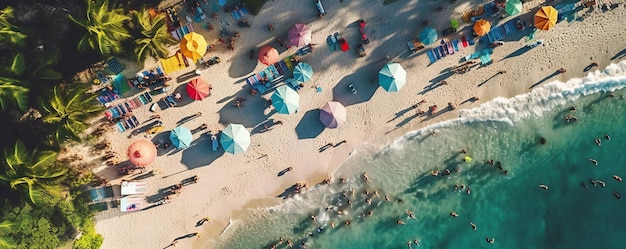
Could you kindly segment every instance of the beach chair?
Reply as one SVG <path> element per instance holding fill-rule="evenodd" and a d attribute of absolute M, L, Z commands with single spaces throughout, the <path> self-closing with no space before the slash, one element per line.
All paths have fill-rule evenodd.
<path fill-rule="evenodd" d="M 439 46 L 438 49 L 442 57 L 445 57 L 446 55 L 445 51 L 443 47 L 444 46 Z"/>
<path fill-rule="evenodd" d="M 496 3 L 493 1 L 488 3 L 484 5 L 483 6 L 485 15 L 488 16 L 492 16 L 497 13 L 498 9 L 496 7 Z"/>
<path fill-rule="evenodd" d="M 316 3 L 316 5 L 318 9 L 320 18 L 324 17 L 326 14 L 326 13 L 322 4 L 320 0 L 317 0 Z"/>
<path fill-rule="evenodd" d="M 456 39 L 451 42 L 455 51 L 459 51 L 459 47 L 458 45 L 459 41 L 460 40 Z"/>
<path fill-rule="evenodd" d="M 143 95 L 146 99 L 148 102 L 148 103 L 153 101 L 153 100 L 149 93 L 148 92 L 144 92 L 146 93 L 143 93 Z"/>
<path fill-rule="evenodd" d="M 466 38 L 467 37 L 462 37 L 461 42 L 463 47 L 465 47 L 469 46 L 468 42 Z"/>
<path fill-rule="evenodd" d="M 124 105 L 126 109 L 128 112 L 132 112 L 132 109 L 129 103 L 127 102 L 125 102 Z"/>
<path fill-rule="evenodd" d="M 122 133 L 126 130 L 124 126 L 123 126 L 121 122 L 117 122 L 115 125 L 117 130 L 121 133 Z"/>
<path fill-rule="evenodd" d="M 427 55 L 431 64 L 437 61 L 437 60 L 432 50 L 428 50 L 430 51 L 427 51 Z"/>
<path fill-rule="evenodd" d="M 136 117 L 136 116 L 133 115 L 131 118 L 134 123 L 136 126 L 140 125 L 140 123 Z"/>
<path fill-rule="evenodd" d="M 441 59 L 441 55 L 439 54 L 439 50 L 436 48 L 430 51 L 433 53 L 437 60 Z"/>

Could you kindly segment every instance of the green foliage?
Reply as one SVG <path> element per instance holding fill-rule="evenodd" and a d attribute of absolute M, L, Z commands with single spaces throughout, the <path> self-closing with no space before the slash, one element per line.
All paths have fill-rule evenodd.
<path fill-rule="evenodd" d="M 66 168 L 56 163 L 57 153 L 50 151 L 37 151 L 29 152 L 22 141 L 17 141 L 13 148 L 5 148 L 4 155 L 5 160 L 4 165 L 4 172 L 0 172 L 0 181 L 9 185 L 11 189 L 19 192 L 27 196 L 29 201 L 34 204 L 39 205 L 45 202 L 44 196 L 47 195 L 54 197 L 59 197 L 61 190 L 60 182 L 67 171 Z"/>
<path fill-rule="evenodd" d="M 54 223 L 53 218 L 58 215 L 52 207 L 43 207 L 35 209 L 31 206 L 27 204 L 22 207 L 15 207 L 5 215 L 6 218 L 14 221 L 16 225 L 11 236 L 16 243 L 16 248 L 21 249 L 57 248 L 62 244 L 60 239 L 67 230 L 60 229 L 64 227 Z"/>
<path fill-rule="evenodd" d="M 99 234 L 97 234 L 95 230 L 95 226 L 91 220 L 87 220 L 83 228 L 83 234 L 79 239 L 75 241 L 73 248 L 76 249 L 99 249 L 103 242 L 103 237 Z"/>
<path fill-rule="evenodd" d="M 15 223 L 6 220 L 0 223 L 0 249 L 8 249 L 15 248 L 17 245 L 13 239 L 9 236 L 8 235 L 14 226 L 15 228 Z"/>
<path fill-rule="evenodd" d="M 168 51 L 167 47 L 177 43 L 171 36 L 167 28 L 166 17 L 164 14 L 160 14 L 154 17 L 151 17 L 146 9 L 132 12 L 132 24 L 137 34 L 134 42 L 136 46 L 134 50 L 136 56 L 137 62 L 143 64 L 147 57 L 164 58 L 168 56 Z"/>
<path fill-rule="evenodd" d="M 7 47 L 10 45 L 23 46 L 26 39 L 26 35 L 20 32 L 17 27 L 10 22 L 14 17 L 14 11 L 12 7 L 7 7 L 0 11 L 0 47 Z"/>
<path fill-rule="evenodd" d="M 80 134 L 88 127 L 87 120 L 100 114 L 105 109 L 101 106 L 96 104 L 96 95 L 86 93 L 84 89 L 80 88 L 62 89 L 58 87 L 54 87 L 49 103 L 43 103 L 42 106 L 47 115 L 43 116 L 43 122 L 51 124 L 56 127 L 54 137 L 56 141 L 60 144 L 69 139 L 80 141 Z"/>
<path fill-rule="evenodd" d="M 0 109 L 4 111 L 10 106 L 14 103 L 20 108 L 18 109 L 25 111 L 28 107 L 28 95 L 29 89 L 21 84 L 23 83 L 18 80 L 11 78 L 0 77 Z"/>
<path fill-rule="evenodd" d="M 98 50 L 101 55 L 108 56 L 122 53 L 122 42 L 131 37 L 124 24 L 131 19 L 123 13 L 122 9 L 109 9 L 109 0 L 86 0 L 87 3 L 86 18 L 82 20 L 79 20 L 70 15 L 68 16 L 72 21 L 86 29 L 88 33 L 78 42 L 78 49 L 83 51 L 89 48 Z"/>

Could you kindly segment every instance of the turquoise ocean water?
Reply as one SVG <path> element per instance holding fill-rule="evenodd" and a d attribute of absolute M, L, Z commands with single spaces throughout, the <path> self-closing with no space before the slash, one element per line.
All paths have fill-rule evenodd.
<path fill-rule="evenodd" d="M 626 183 L 613 179 L 613 175 L 626 176 L 626 90 L 621 90 L 626 84 L 626 62 L 621 62 L 581 79 L 550 83 L 527 94 L 508 99 L 499 98 L 474 109 L 461 111 L 460 118 L 407 133 L 385 148 L 364 148 L 354 153 L 334 175 L 335 181 L 330 185 L 320 185 L 275 207 L 250 211 L 249 216 L 241 220 L 234 220 L 219 239 L 217 248 L 270 248 L 281 237 L 294 242 L 297 249 L 303 241 L 307 248 L 408 248 L 407 241 L 419 240 L 419 245 L 412 243 L 410 248 L 623 248 L 623 236 L 626 232 Z M 473 162 L 464 162 L 460 149 L 465 149 Z M 565 115 L 573 115 L 579 120 L 571 124 L 565 122 Z M 490 159 L 500 163 L 507 176 L 495 165 L 484 163 Z M 589 179 L 604 181 L 606 187 L 593 186 Z M 367 172 L 372 183 L 366 184 L 362 177 L 363 172 Z M 461 185 L 471 187 L 471 195 L 460 189 Z M 348 206 L 342 192 L 346 193 L 353 206 Z M 614 191 L 624 194 L 624 199 L 615 198 Z M 348 179 L 343 185 L 336 181 L 342 176 Z M 495 244 L 487 243 L 485 238 L 495 238 Z M 406 209 L 414 213 L 415 219 L 408 217 Z M 317 224 L 311 221 L 310 215 L 317 215 Z M 540 189 L 539 184 L 548 185 L 548 190 Z M 458 212 L 458 218 L 451 217 L 450 212 Z M 441 172 L 437 177 L 430 174 L 435 170 Z M 450 175 L 442 175 L 446 169 L 452 170 Z M 590 157 L 598 161 L 597 167 L 591 162 Z M 601 139 L 601 146 L 596 145 L 595 138 Z M 384 200 L 386 195 L 392 198 L 391 203 Z M 288 248 L 284 242 L 276 248 Z M 350 226 L 343 225 L 346 220 L 352 221 Z M 336 228 L 330 228 L 330 222 L 335 222 Z M 569 106 L 575 106 L 577 111 L 570 111 Z M 540 145 L 541 138 L 545 138 L 546 144 Z M 402 220 L 405 225 L 398 225 L 396 220 Z M 478 227 L 473 231 L 470 221 Z M 339 216 L 336 210 L 346 211 Z M 375 189 L 381 197 L 372 194 Z M 434 129 L 437 135 L 429 136 Z M 612 140 L 604 138 L 607 133 Z M 371 206 L 366 200 L 371 197 Z"/>

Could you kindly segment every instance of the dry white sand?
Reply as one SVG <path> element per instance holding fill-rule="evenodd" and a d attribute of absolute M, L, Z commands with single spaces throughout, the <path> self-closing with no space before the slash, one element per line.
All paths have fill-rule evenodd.
<path fill-rule="evenodd" d="M 422 100 L 428 102 L 421 109 L 434 104 L 444 109 L 449 101 L 458 104 L 473 96 L 481 98 L 479 102 L 462 104 L 458 108 L 472 108 L 497 96 L 510 97 L 530 91 L 530 87 L 563 66 L 568 72 L 551 78 L 545 82 L 583 76 L 583 69 L 594 60 L 602 68 L 609 64 L 611 57 L 626 47 L 623 23 L 617 20 L 626 20 L 624 5 L 607 12 L 585 9 L 578 13 L 585 21 L 561 22 L 551 31 L 538 31 L 536 38 L 545 40 L 545 45 L 511 58 L 504 58 L 527 44 L 524 39 L 507 41 L 492 54 L 494 63 L 486 67 L 474 68 L 468 73 L 446 77 L 448 84 L 420 94 L 429 85 L 440 80 L 440 72 L 459 64 L 459 59 L 475 51 L 475 45 L 430 65 L 424 50 L 410 56 L 406 43 L 419 33 L 422 21 L 429 20 L 431 26 L 440 31 L 447 27 L 450 18 L 461 18 L 462 13 L 482 3 L 459 1 L 440 13 L 432 11 L 439 3 L 402 0 L 386 6 L 379 1 L 341 1 L 322 0 L 328 14 L 324 19 L 318 18 L 314 1 L 276 0 L 267 2 L 259 15 L 246 17 L 252 24 L 252 28 L 238 28 L 232 17 L 221 12 L 220 19 L 231 23 L 227 28 L 242 33 L 234 51 L 227 50 L 225 45 L 219 45 L 204 57 L 220 56 L 223 62 L 203 71 L 201 77 L 213 85 L 213 95 L 206 99 L 159 111 L 166 129 L 175 128 L 177 120 L 201 110 L 203 116 L 184 125 L 192 130 L 206 122 L 213 131 L 222 129 L 231 122 L 244 124 L 252 133 L 252 144 L 245 154 L 237 155 L 211 151 L 210 141 L 199 134 L 194 134 L 195 144 L 181 151 L 160 151 L 160 155 L 148 169 L 159 169 L 162 173 L 147 180 L 150 195 L 187 177 L 198 174 L 200 181 L 187 187 L 171 203 L 144 211 L 125 213 L 109 211 L 98 214 L 96 228 L 105 238 L 102 248 L 164 248 L 179 236 L 200 231 L 201 238 L 181 239 L 176 248 L 209 248 L 212 240 L 228 223 L 232 212 L 259 198 L 264 198 L 247 206 L 269 205 L 279 200 L 268 199 L 298 181 L 308 180 L 311 185 L 329 176 L 351 151 L 366 143 L 383 146 L 405 132 L 458 116 L 457 111 L 447 112 L 432 118 L 405 119 L 414 114 L 413 109 L 390 123 L 397 113 Z M 313 29 L 313 43 L 318 44 L 314 53 L 304 57 L 303 61 L 311 64 L 315 72 L 312 82 L 300 91 L 300 111 L 292 115 L 280 115 L 265 107 L 264 99 L 271 94 L 251 96 L 244 78 L 263 69 L 264 65 L 248 58 L 248 51 L 269 43 L 276 47 L 275 38 L 286 40 L 287 32 L 294 23 L 305 23 Z M 387 54 L 408 71 L 407 84 L 399 93 L 388 93 L 377 86 L 377 72 L 384 65 Z M 348 123 L 337 129 L 324 129 L 318 119 L 318 109 L 331 99 L 342 103 L 348 108 Z M 127 133 L 109 132 L 105 137 L 113 143 L 115 152 L 124 155 L 129 144 L 144 134 L 128 139 Z M 348 41 L 352 49 L 348 52 L 329 51 L 325 37 L 339 31 Z M 357 22 L 360 18 L 366 20 L 370 43 L 365 45 L 368 56 L 359 58 L 355 49 L 360 40 Z M 210 20 L 217 30 L 209 32 L 194 24 L 197 31 L 204 35 L 210 43 L 215 43 L 219 34 L 217 21 Z M 526 2 L 522 19 L 531 22 L 537 6 L 543 1 Z M 271 131 L 260 133 L 258 125 L 268 119 L 280 120 L 285 124 L 275 126 Z M 330 141 L 335 143 L 347 139 L 348 143 L 318 154 L 317 149 Z M 146 121 L 151 114 L 145 106 L 134 112 L 140 121 Z M 210 215 L 212 222 L 201 227 L 195 227 L 197 220 Z M 232 107 L 235 97 L 247 98 L 242 108 Z M 115 176 L 113 169 L 104 167 L 99 173 L 110 178 Z M 294 171 L 277 178 L 278 172 L 291 165 Z M 355 84 L 359 94 L 353 95 L 347 86 L 350 82 Z M 501 70 L 507 70 L 506 74 L 495 76 L 483 85 L 477 86 Z M 278 48 L 284 58 L 295 51 Z M 193 66 L 177 72 L 173 77 L 194 70 Z M 319 94 L 311 87 L 319 84 L 324 90 Z M 267 23 L 275 23 L 273 33 L 266 29 Z M 168 131 L 152 139 L 164 138 L 167 142 Z M 184 87 L 185 80 L 175 87 Z"/>

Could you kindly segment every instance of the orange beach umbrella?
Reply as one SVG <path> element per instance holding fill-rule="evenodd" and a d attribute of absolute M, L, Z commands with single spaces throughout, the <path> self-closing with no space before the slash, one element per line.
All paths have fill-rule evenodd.
<path fill-rule="evenodd" d="M 208 44 L 203 36 L 194 32 L 192 32 L 185 35 L 182 40 L 180 46 L 181 53 L 186 57 L 191 59 L 195 62 L 200 58 L 206 53 Z"/>
<path fill-rule="evenodd" d="M 278 51 L 274 48 L 270 46 L 265 46 L 259 50 L 259 54 L 258 57 L 260 62 L 266 65 L 270 65 L 275 63 L 279 60 L 279 55 Z"/>
<path fill-rule="evenodd" d="M 483 36 L 487 34 L 490 30 L 491 28 L 491 24 L 487 20 L 481 19 L 474 24 L 473 29 L 475 33 L 479 36 Z"/>
<path fill-rule="evenodd" d="M 202 79 L 200 78 L 195 78 L 188 83 L 186 87 L 186 90 L 190 98 L 194 99 L 195 100 L 201 100 L 207 97 L 210 93 L 210 85 Z"/>
<path fill-rule="evenodd" d="M 153 143 L 145 139 L 141 139 L 134 142 L 129 146 L 128 151 L 128 156 L 129 160 L 132 164 L 140 167 L 144 167 L 153 162 L 157 155 L 157 149 Z"/>
<path fill-rule="evenodd" d="M 534 24 L 536 28 L 543 30 L 549 30 L 555 26 L 557 21 L 558 16 L 558 12 L 554 7 L 550 6 L 545 6 L 541 8 L 540 8 L 534 17 Z"/>

